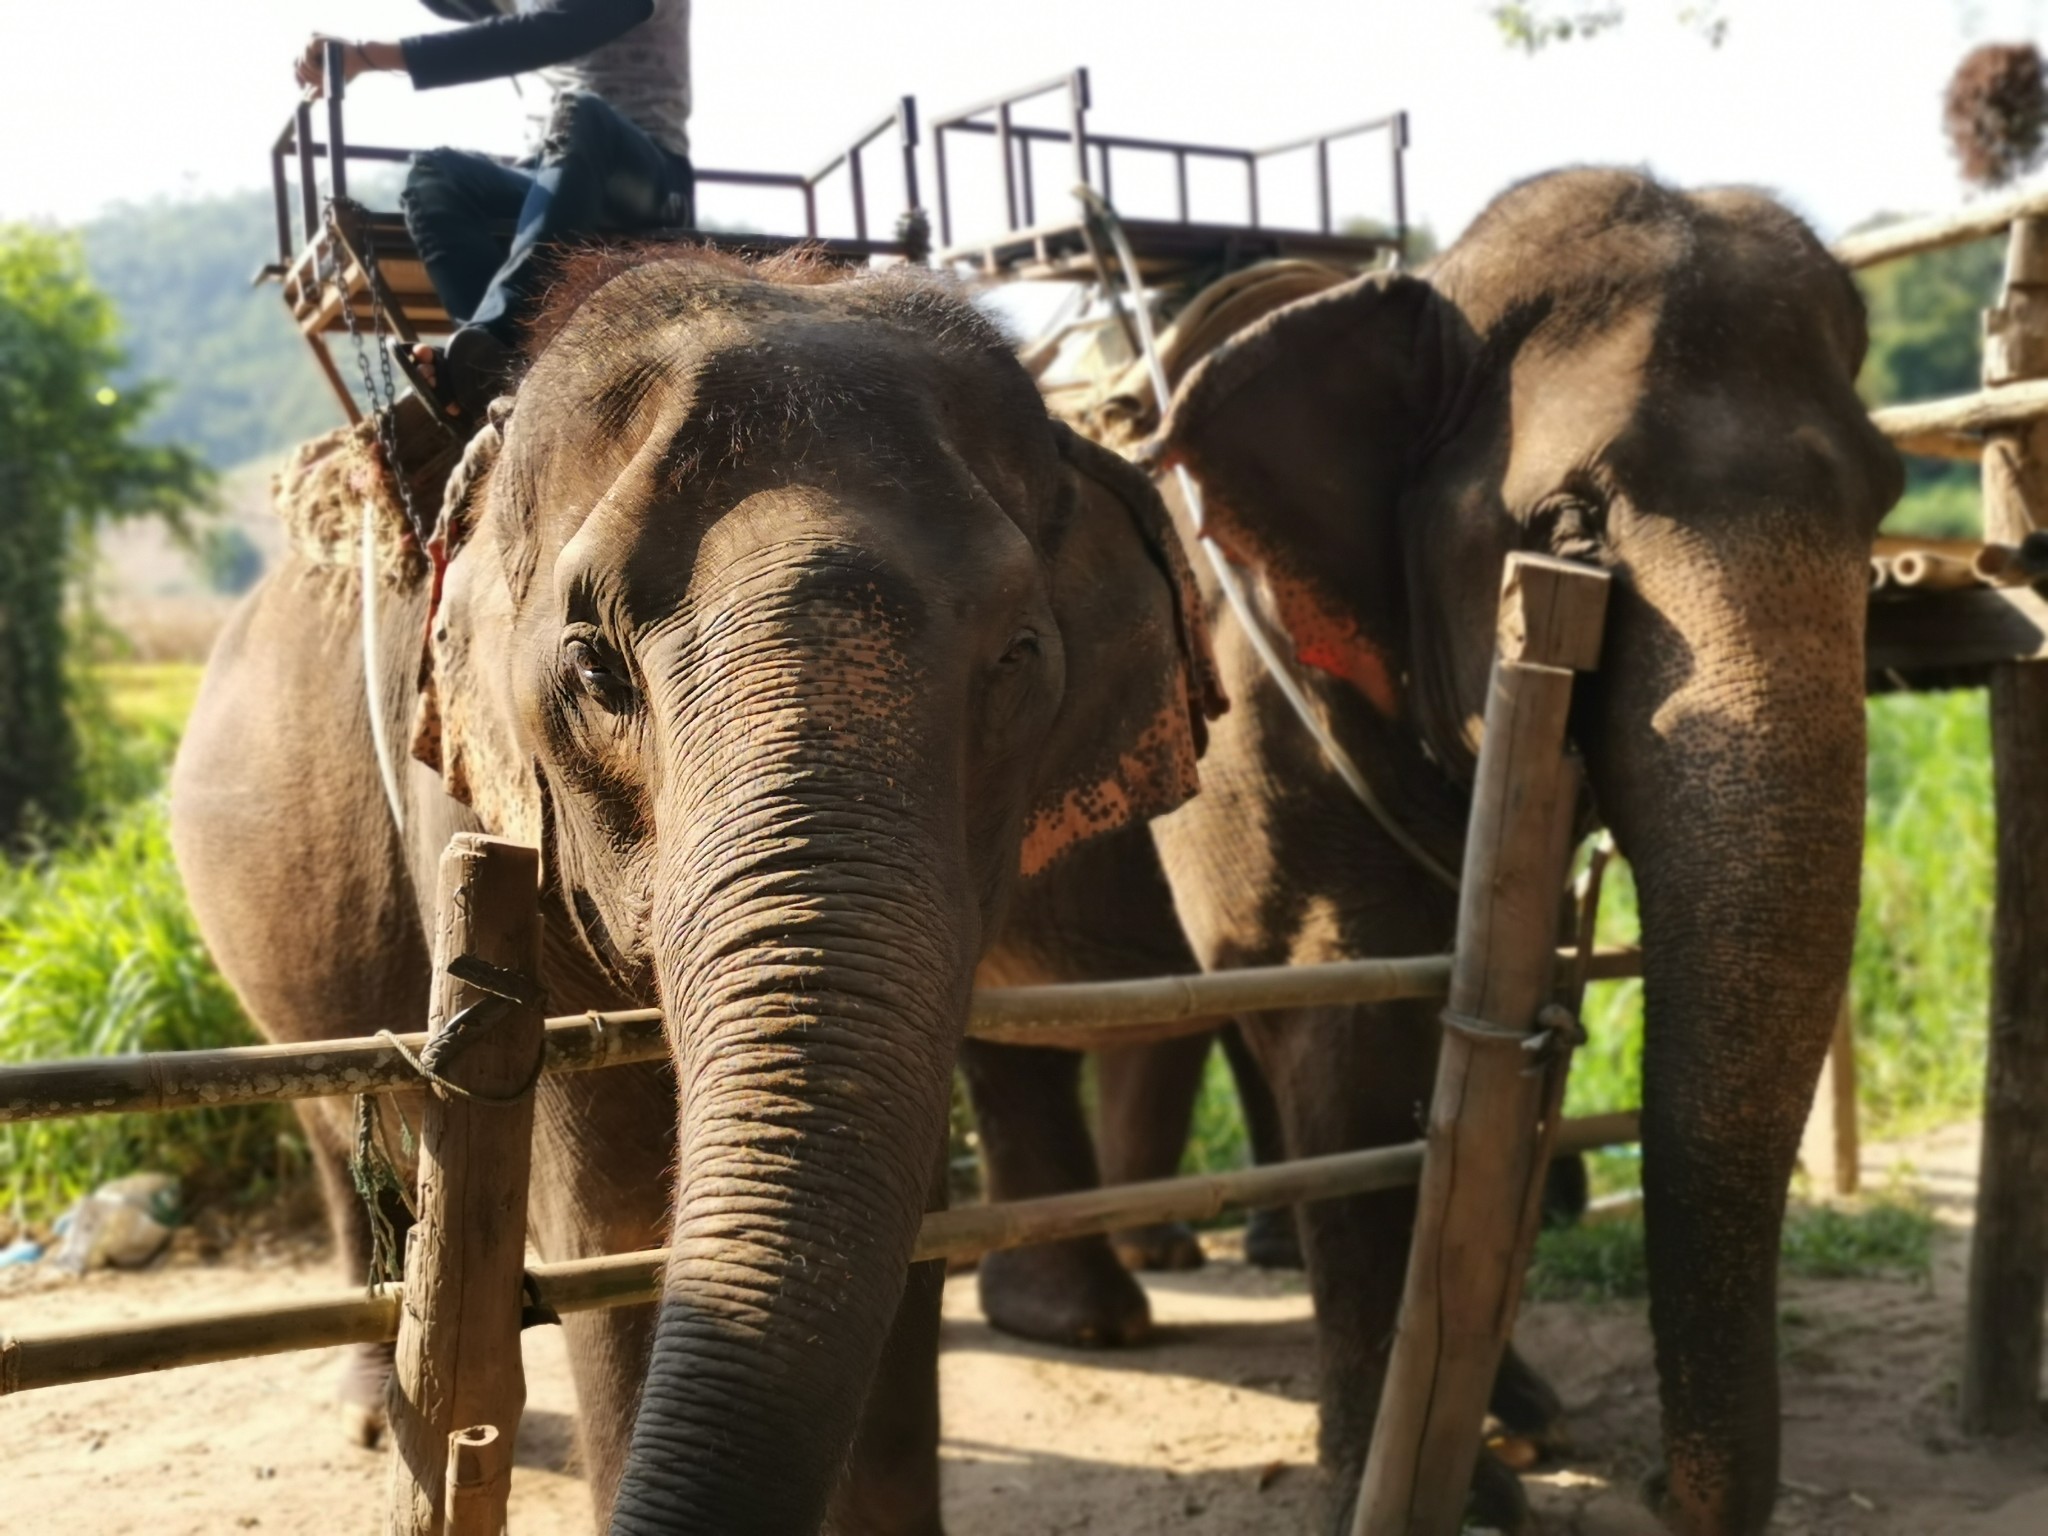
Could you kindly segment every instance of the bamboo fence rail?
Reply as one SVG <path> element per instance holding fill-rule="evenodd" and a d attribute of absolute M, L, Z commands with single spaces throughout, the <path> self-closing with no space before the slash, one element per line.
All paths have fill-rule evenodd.
<path fill-rule="evenodd" d="M 1117 1229 L 1140 1220 L 1204 1220 L 1234 1209 L 1267 1207 L 1413 1185 L 1420 1175 L 1425 1147 L 1415 1142 L 1233 1172 L 1181 1178 L 933 1213 L 923 1223 L 912 1262 L 961 1259 L 996 1250 Z M 264 1307 L 233 1307 L 172 1317 L 35 1333 L 13 1332 L 0 1339 L 0 1395 L 248 1357 L 397 1339 L 404 1286 L 390 1285 Z M 529 1319 L 658 1300 L 668 1252 L 654 1249 L 528 1266 Z M 1563 1121 L 1556 1141 L 1559 1153 L 1630 1144 L 1640 1135 L 1634 1111 Z"/>
<path fill-rule="evenodd" d="M 412 1035 L 25 1063 L 0 1068 L 0 1124 L 33 1120 L 263 1103 L 419 1086 L 413 1065 L 429 1037 Z M 1452 965 L 1449 955 L 1288 967 L 1281 966 L 1100 983 L 987 989 L 975 994 L 967 1034 L 1001 1043 L 1078 1047 L 1127 1042 L 1126 1032 L 1185 1024 L 1232 1013 L 1328 1004 L 1361 1004 L 1446 995 Z M 658 1008 L 556 1017 L 546 1023 L 543 1072 L 552 1074 L 666 1059 L 668 1049 Z M 1612 949 L 1594 955 L 1595 979 L 1619 979 L 1639 975 L 1640 957 L 1634 949 Z"/>

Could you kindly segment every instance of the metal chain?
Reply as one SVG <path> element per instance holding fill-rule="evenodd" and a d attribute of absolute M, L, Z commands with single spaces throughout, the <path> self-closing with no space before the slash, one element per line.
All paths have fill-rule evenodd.
<path fill-rule="evenodd" d="M 331 278 L 340 301 L 341 316 L 352 346 L 372 424 L 374 438 L 402 506 L 406 524 L 423 544 L 427 536 L 417 517 L 409 476 L 405 473 L 398 450 L 395 411 L 397 392 L 388 348 L 384 344 L 390 325 L 378 285 L 370 279 L 369 266 L 375 260 L 367 229 L 363 233 L 364 248 L 358 253 L 371 306 L 371 340 L 375 342 L 380 376 L 373 376 L 367 345 L 343 277 L 341 261 L 337 259 Z M 326 221 L 331 251 L 344 249 L 333 201 L 327 203 Z"/>

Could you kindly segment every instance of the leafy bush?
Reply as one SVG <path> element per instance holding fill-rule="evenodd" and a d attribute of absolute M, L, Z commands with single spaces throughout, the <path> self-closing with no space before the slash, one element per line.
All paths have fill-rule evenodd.
<path fill-rule="evenodd" d="M 1850 985 L 1865 1132 L 1894 1137 L 1976 1110 L 1981 1103 L 1995 832 L 1991 807 L 1988 720 L 1984 694 L 1974 692 L 1882 697 L 1870 701 L 1870 781 L 1861 911 Z M 1629 980 L 1590 988 L 1584 1019 L 1591 1041 L 1575 1055 L 1567 1107 L 1575 1115 L 1625 1108 L 1640 1103 L 1642 1044 L 1641 983 Z M 1610 868 L 1602 913 L 1602 942 L 1635 943 L 1639 932 L 1634 890 L 1625 868 Z"/>
<path fill-rule="evenodd" d="M 254 1036 L 231 992 L 205 953 L 171 859 L 163 800 L 151 797 L 117 813 L 98 834 L 0 871 L 0 1058 L 12 1062 L 73 1056 L 205 1048 L 253 1043 Z M 279 1142 L 291 1123 L 285 1110 L 271 1106 L 45 1121 L 0 1127 L 0 1204 L 20 1220 L 47 1221 L 72 1199 L 106 1179 L 145 1169 L 176 1173 L 203 1195 L 259 1190 L 288 1151 Z"/>

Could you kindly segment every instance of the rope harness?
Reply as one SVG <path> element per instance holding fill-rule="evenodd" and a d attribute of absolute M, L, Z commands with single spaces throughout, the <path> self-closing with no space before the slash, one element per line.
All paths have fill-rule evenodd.
<path fill-rule="evenodd" d="M 1338 778 L 1378 825 L 1408 857 L 1445 887 L 1457 891 L 1460 879 L 1415 836 L 1377 795 L 1364 772 L 1335 736 L 1315 706 L 1302 679 L 1282 653 L 1274 628 L 1257 608 L 1247 588 L 1244 574 L 1208 531 L 1201 489 L 1184 465 L 1175 464 L 1174 472 L 1198 539 L 1229 606 L 1263 666 Z M 1098 224 L 1114 250 L 1132 299 L 1128 310 L 1090 231 L 1087 238 L 1105 291 L 1122 329 L 1133 339 L 1147 367 L 1162 414 L 1172 395 L 1146 307 L 1136 258 L 1119 219 L 1110 204 L 1091 187 L 1080 185 L 1073 190 L 1084 211 L 1084 229 Z"/>

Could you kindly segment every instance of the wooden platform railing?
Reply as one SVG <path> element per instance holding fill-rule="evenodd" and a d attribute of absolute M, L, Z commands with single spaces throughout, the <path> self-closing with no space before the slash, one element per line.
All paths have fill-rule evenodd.
<path fill-rule="evenodd" d="M 1988 664 L 1989 705 L 1997 835 L 1995 912 L 1983 1138 L 1968 1285 L 1968 1312 L 1959 1398 L 1961 1425 L 1971 1433 L 2011 1434 L 2038 1424 L 2048 1281 L 2048 971 L 2040 964 L 2039 937 L 2048 925 L 2048 671 L 2028 663 L 2048 658 L 2048 611 L 2027 565 L 2048 526 L 2048 189 L 2036 187 L 1947 214 L 1858 233 L 1835 243 L 1834 255 L 1854 269 L 2006 234 L 2007 254 L 2000 294 L 1986 312 L 1982 388 L 1972 396 L 1880 409 L 1873 418 L 1903 452 L 1982 461 L 1984 551 L 1971 558 L 1972 574 L 1997 590 L 1957 591 L 1872 607 L 1872 661 L 1902 667 L 1930 657 Z M 1990 550 L 2004 551 L 1987 567 L 1981 560 Z"/>

